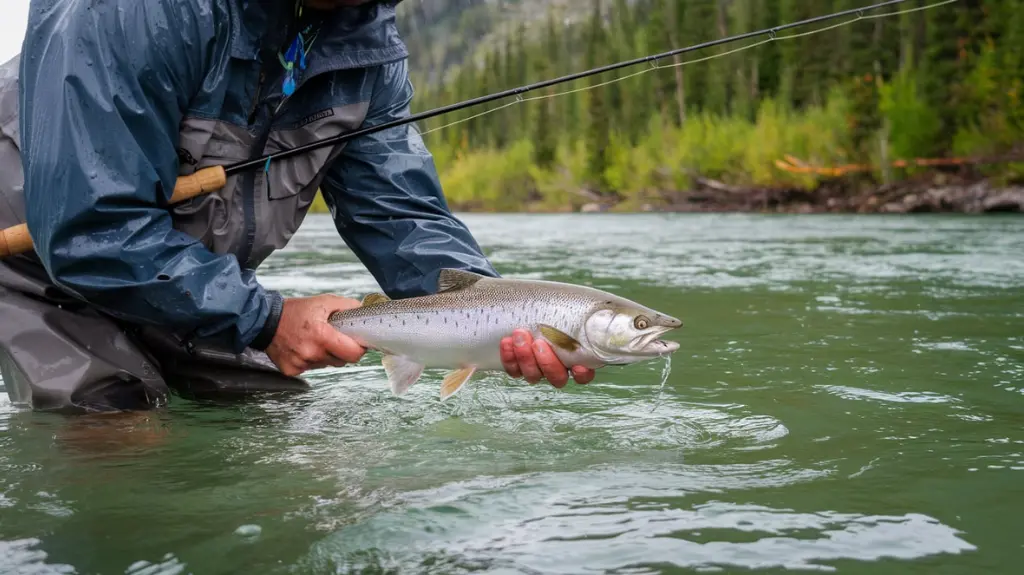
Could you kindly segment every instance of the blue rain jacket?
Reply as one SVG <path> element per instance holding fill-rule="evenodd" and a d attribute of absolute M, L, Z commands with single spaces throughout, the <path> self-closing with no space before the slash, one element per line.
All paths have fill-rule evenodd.
<path fill-rule="evenodd" d="M 177 177 L 206 167 L 260 156 L 408 115 L 413 91 L 408 76 L 406 52 L 395 25 L 395 2 L 372 2 L 331 12 L 315 36 L 294 94 L 287 98 L 282 89 L 284 69 L 277 54 L 286 51 L 292 7 L 289 0 L 33 0 L 19 68 L 19 96 L 26 216 L 39 258 L 55 285 L 125 321 L 162 325 L 188 337 L 219 338 L 236 350 L 267 347 L 279 320 L 281 296 L 260 286 L 254 270 L 273 251 L 285 245 L 300 224 L 318 188 L 323 191 L 339 233 L 391 298 L 433 293 L 440 268 L 451 267 L 497 276 L 467 228 L 449 212 L 429 151 L 413 126 L 390 129 L 340 146 L 270 163 L 266 169 L 232 176 L 223 190 L 173 206 L 167 205 Z"/>

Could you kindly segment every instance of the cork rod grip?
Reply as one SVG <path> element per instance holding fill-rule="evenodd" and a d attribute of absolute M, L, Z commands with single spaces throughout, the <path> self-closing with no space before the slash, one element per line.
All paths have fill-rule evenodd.
<path fill-rule="evenodd" d="M 33 243 L 26 224 L 21 224 L 0 231 L 0 257 L 4 257 L 29 251 L 33 248 Z"/>
<path fill-rule="evenodd" d="M 170 202 L 174 204 L 193 198 L 199 195 L 221 189 L 226 183 L 226 172 L 223 166 L 215 166 L 200 170 L 189 176 L 182 176 L 177 179 Z M 33 249 L 33 243 L 26 224 L 21 224 L 0 231 L 0 258 L 27 252 Z"/>
<path fill-rule="evenodd" d="M 225 168 L 220 165 L 202 169 L 189 176 L 182 176 L 177 179 L 170 203 L 174 204 L 191 199 L 202 194 L 218 190 L 226 185 L 226 175 Z"/>

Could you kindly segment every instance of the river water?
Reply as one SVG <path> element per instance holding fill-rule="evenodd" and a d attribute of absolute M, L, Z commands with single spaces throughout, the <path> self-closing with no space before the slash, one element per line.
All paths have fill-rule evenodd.
<path fill-rule="evenodd" d="M 175 398 L 170 407 L 147 418 L 100 423 L 25 412 L 0 398 L 0 573 L 495 573 L 622 573 L 808 569 L 860 573 L 1011 573 L 1024 556 L 1024 225 L 1019 217 L 916 216 L 599 215 L 471 215 L 464 218 L 502 274 L 590 284 L 630 297 L 684 320 L 672 361 L 602 369 L 593 384 L 556 389 L 486 374 L 444 405 L 436 399 L 442 373 L 430 373 L 402 399 L 392 398 L 376 354 L 355 366 L 311 373 L 314 390 L 299 397 L 217 405 Z M 356 298 L 378 287 L 323 216 L 313 216 L 261 274 L 264 284 L 297 296 L 329 291 Z"/>

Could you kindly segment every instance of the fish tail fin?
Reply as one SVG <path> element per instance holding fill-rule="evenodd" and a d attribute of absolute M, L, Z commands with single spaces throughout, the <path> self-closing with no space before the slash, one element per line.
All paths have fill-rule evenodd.
<path fill-rule="evenodd" d="M 440 397 L 441 401 L 446 400 L 457 392 L 471 379 L 477 368 L 473 365 L 450 372 L 444 379 L 441 386 Z"/>
<path fill-rule="evenodd" d="M 394 396 L 400 396 L 407 392 L 410 387 L 418 381 L 421 376 L 425 366 L 405 357 L 394 355 L 386 355 L 381 359 Z"/>

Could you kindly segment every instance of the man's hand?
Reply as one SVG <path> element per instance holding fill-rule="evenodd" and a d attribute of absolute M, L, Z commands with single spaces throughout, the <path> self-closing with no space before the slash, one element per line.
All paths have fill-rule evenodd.
<path fill-rule="evenodd" d="M 330 295 L 321 295 L 312 297 L 285 299 L 276 333 L 266 352 L 269 357 L 286 376 L 297 376 L 306 371 L 329 366 L 339 367 L 358 361 L 366 351 L 352 339 L 333 329 L 327 321 L 333 312 L 360 307 L 360 302 L 353 299 Z"/>
<path fill-rule="evenodd" d="M 531 334 L 526 330 L 519 329 L 514 331 L 512 336 L 501 339 L 501 359 L 507 373 L 514 378 L 524 377 L 532 385 L 545 378 L 555 387 L 560 389 L 568 383 L 569 376 L 567 368 L 561 362 L 547 342 L 540 340 L 534 341 Z M 595 377 L 595 370 L 575 365 L 572 369 L 573 379 L 579 384 L 589 384 Z"/>

